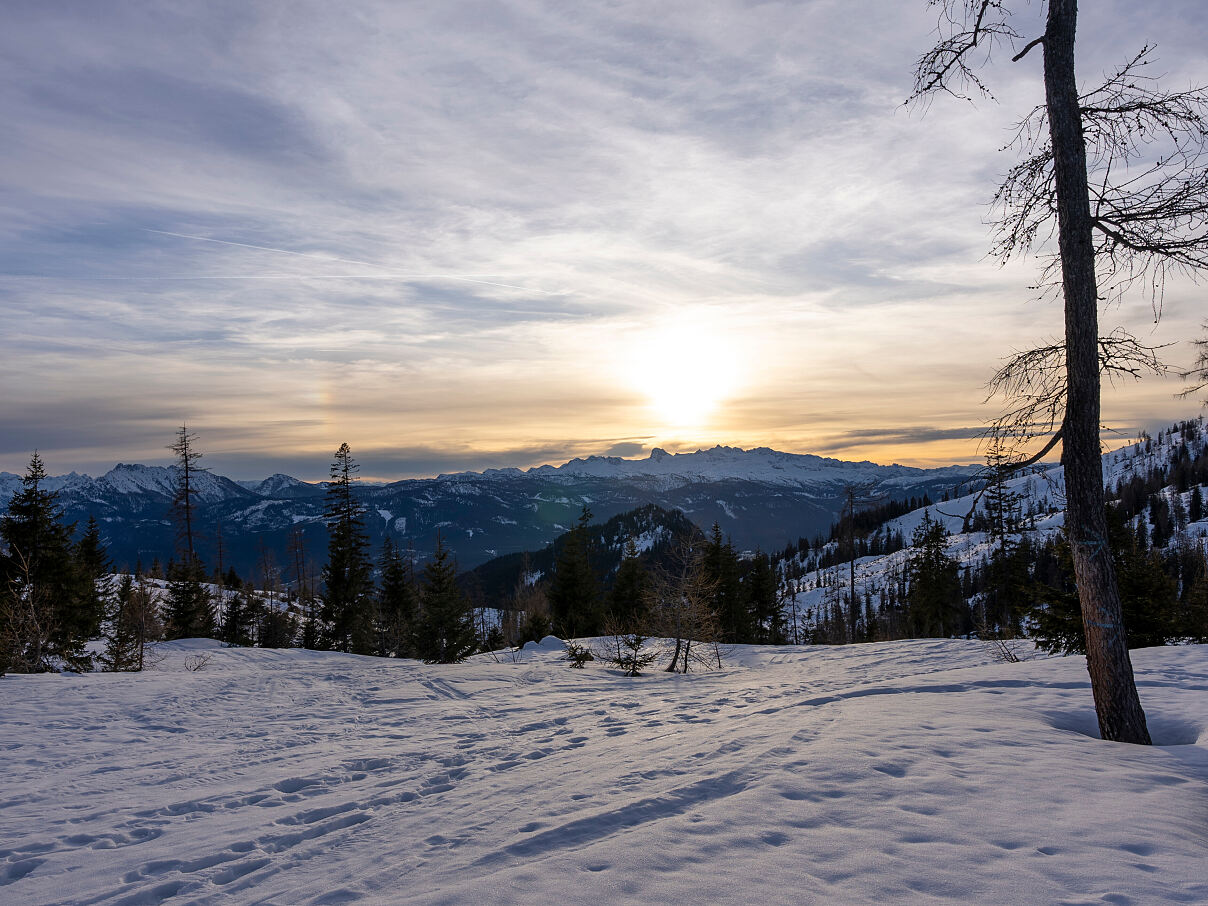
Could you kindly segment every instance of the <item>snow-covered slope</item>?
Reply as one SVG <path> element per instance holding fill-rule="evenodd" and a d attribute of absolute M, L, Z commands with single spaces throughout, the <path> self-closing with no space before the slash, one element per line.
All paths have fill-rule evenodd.
<path fill-rule="evenodd" d="M 1139 688 L 1158 746 L 1135 747 L 1098 741 L 1084 662 L 1078 657 L 995 665 L 976 643 L 932 640 L 830 648 L 740 648 L 722 673 L 625 678 L 596 664 L 570 671 L 553 648 L 441 667 L 317 652 L 221 649 L 206 641 L 167 645 L 159 669 L 139 675 L 4 677 L 0 730 L 0 901 L 13 904 L 158 903 L 661 903 L 1208 903 L 1204 840 L 1208 805 L 1208 647 L 1134 651 Z"/>
<path fill-rule="evenodd" d="M 1202 455 L 1208 446 L 1208 429 L 1201 417 L 1103 454 L 1104 483 L 1110 499 L 1135 476 L 1144 478 L 1168 469 L 1184 450 L 1191 459 Z M 984 532 L 963 530 L 969 517 L 986 511 L 987 499 L 978 493 L 973 493 L 917 509 L 884 523 L 880 534 L 900 534 L 908 545 L 914 531 L 925 518 L 943 524 L 951 534 L 946 551 L 964 568 L 973 567 L 989 555 L 993 546 Z M 1020 499 L 1021 532 L 1015 537 L 1026 536 L 1039 544 L 1061 531 L 1064 525 L 1064 472 L 1060 466 L 1038 466 L 1004 483 L 1006 490 Z M 802 615 L 821 613 L 827 602 L 846 595 L 850 579 L 845 565 L 827 570 L 809 570 L 791 582 L 787 610 L 808 622 Z M 856 562 L 856 585 L 859 590 L 873 592 L 886 587 L 902 574 L 911 553 L 909 548 L 886 555 L 863 557 Z M 1208 554 L 1208 513 L 1198 521 L 1189 521 L 1168 543 L 1198 544 Z M 1184 513 L 1189 512 L 1192 489 L 1168 485 L 1159 491 L 1172 505 L 1176 500 Z M 800 568 L 817 559 L 817 552 L 797 557 L 788 570 L 799 575 Z"/>
<path fill-rule="evenodd" d="M 710 449 L 672 454 L 655 447 L 647 458 L 634 459 L 600 456 L 577 458 L 559 466 L 542 466 L 527 470 L 507 469 L 459 473 L 441 478 L 512 478 L 522 475 L 559 479 L 600 478 L 653 480 L 666 487 L 676 487 L 689 483 L 706 483 L 738 480 L 800 488 L 813 488 L 871 481 L 908 486 L 922 477 L 947 479 L 954 485 L 976 473 L 978 466 L 954 466 L 928 470 L 898 465 L 881 465 L 867 461 L 850 462 L 807 454 L 790 454 L 766 448 L 743 449 L 718 445 Z"/>

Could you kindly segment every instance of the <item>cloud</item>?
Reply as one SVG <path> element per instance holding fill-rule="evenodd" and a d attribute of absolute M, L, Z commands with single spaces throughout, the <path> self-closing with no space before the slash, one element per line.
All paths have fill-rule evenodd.
<path fill-rule="evenodd" d="M 0 36 L 0 212 L 0 312 L 6 324 L 0 420 L 18 445 L 121 459 L 148 448 L 141 433 L 110 429 L 112 413 L 138 407 L 162 433 L 186 414 L 261 458 L 266 416 L 279 449 L 323 450 L 337 437 L 362 448 L 508 450 L 577 450 L 596 437 L 680 437 L 645 408 L 631 348 L 671 319 L 708 323 L 743 359 L 742 410 L 696 427 L 696 444 L 834 444 L 852 424 L 916 423 L 947 431 L 982 419 L 981 387 L 995 358 L 1061 326 L 1054 309 L 1026 309 L 1029 261 L 1001 269 L 987 258 L 986 202 L 1011 157 L 1000 153 L 1011 120 L 1040 96 L 1033 60 L 992 72 L 1001 105 L 934 104 L 925 117 L 903 108 L 912 60 L 930 39 L 933 12 L 923 3 L 881 3 L 858 17 L 846 3 L 746 2 L 565 4 L 544 0 L 455 4 L 297 2 L 289 7 L 219 1 L 147 12 L 137 4 L 19 4 Z M 1141 12 L 1118 2 L 1084 13 L 1084 73 L 1106 64 L 1139 33 L 1170 49 L 1162 63 L 1184 80 L 1203 73 L 1195 38 L 1208 16 L 1196 3 Z M 1200 316 L 1195 294 L 1171 286 L 1162 336 L 1193 336 Z M 894 457 L 909 460 L 925 435 L 885 430 Z M 70 428 L 29 413 L 61 413 Z"/>

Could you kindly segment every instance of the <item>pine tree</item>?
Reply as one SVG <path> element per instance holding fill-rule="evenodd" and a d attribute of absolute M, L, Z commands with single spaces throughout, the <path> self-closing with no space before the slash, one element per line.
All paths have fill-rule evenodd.
<path fill-rule="evenodd" d="M 1201 486 L 1196 485 L 1193 489 L 1190 497 L 1188 511 L 1188 520 L 1193 523 L 1200 521 L 1204 516 L 1204 504 Z"/>
<path fill-rule="evenodd" d="M 124 574 L 119 581 L 111 602 L 108 618 L 108 628 L 104 635 L 105 647 L 101 659 L 103 669 L 112 672 L 135 672 L 143 669 L 146 645 L 157 637 L 154 602 L 146 586 L 129 574 Z"/>
<path fill-rule="evenodd" d="M 950 637 L 962 633 L 968 622 L 963 599 L 958 564 L 946 553 L 948 531 L 942 522 L 932 520 L 927 511 L 912 537 L 913 550 L 908 563 L 909 589 L 907 595 L 908 618 L 915 637 Z"/>
<path fill-rule="evenodd" d="M 73 614 L 75 626 L 70 630 L 75 636 L 88 639 L 96 638 L 100 634 L 102 621 L 105 616 L 111 598 L 110 577 L 112 565 L 100 535 L 99 527 L 94 517 L 90 516 L 84 534 L 75 547 L 75 556 L 80 574 L 80 597 Z"/>
<path fill-rule="evenodd" d="M 337 451 L 331 466 L 324 517 L 328 531 L 328 560 L 323 570 L 322 619 L 324 625 L 320 645 L 340 651 L 368 654 L 374 651 L 372 566 L 369 559 L 369 543 L 363 521 L 364 507 L 356 498 L 354 488 L 358 466 L 352 456 L 348 444 L 344 442 Z"/>
<path fill-rule="evenodd" d="M 168 639 L 193 638 L 212 638 L 215 633 L 215 621 L 212 597 L 205 583 L 205 572 L 199 560 L 188 562 L 171 562 L 168 569 L 168 586 L 165 607 L 165 634 Z"/>
<path fill-rule="evenodd" d="M 568 637 L 598 634 L 602 623 L 599 604 L 599 586 L 588 556 L 587 527 L 592 515 L 585 505 L 575 528 L 565 535 L 548 595 L 552 620 L 556 631 L 562 632 Z"/>
<path fill-rule="evenodd" d="M 377 619 L 378 633 L 377 653 L 381 656 L 412 657 L 412 637 L 417 608 L 416 593 L 412 577 L 401 553 L 388 535 L 384 540 L 379 565 L 381 579 L 378 595 Z"/>
<path fill-rule="evenodd" d="M 255 621 L 256 600 L 251 588 L 246 588 L 235 592 L 228 591 L 222 629 L 222 641 L 229 646 L 247 646 L 252 644 L 252 638 Z"/>
<path fill-rule="evenodd" d="M 630 538 L 626 545 L 623 558 L 618 568 L 608 599 L 609 615 L 615 626 L 625 631 L 632 631 L 642 625 L 646 614 L 649 580 L 649 575 L 640 557 L 634 540 Z"/>
<path fill-rule="evenodd" d="M 434 558 L 425 566 L 421 598 L 421 608 L 414 635 L 414 645 L 417 656 L 429 663 L 451 663 L 463 660 L 476 649 L 476 637 L 471 608 L 468 600 L 456 581 L 456 562 L 438 534 Z"/>
<path fill-rule="evenodd" d="M 779 595 L 778 579 L 769 557 L 758 550 L 748 563 L 742 586 L 746 601 L 745 608 L 754 622 L 756 639 L 759 643 L 778 645 L 787 644 L 786 628 Z"/>
<path fill-rule="evenodd" d="M 65 523 L 56 493 L 44 487 L 47 478 L 42 460 L 36 451 L 32 456 L 20 490 L 12 498 L 7 512 L 0 521 L 0 538 L 9 550 L 0 556 L 0 656 L 0 668 L 36 672 L 52 669 L 55 659 L 72 669 L 82 670 L 91 668 L 91 659 L 84 646 L 100 627 L 90 607 L 91 598 L 71 541 L 72 526 Z"/>
<path fill-rule="evenodd" d="M 731 644 L 754 641 L 751 611 L 744 600 L 740 578 L 739 560 L 731 542 L 723 539 L 719 523 L 714 522 L 711 537 L 705 548 L 702 566 L 707 580 L 713 590 L 712 608 L 718 617 L 723 642 Z"/>

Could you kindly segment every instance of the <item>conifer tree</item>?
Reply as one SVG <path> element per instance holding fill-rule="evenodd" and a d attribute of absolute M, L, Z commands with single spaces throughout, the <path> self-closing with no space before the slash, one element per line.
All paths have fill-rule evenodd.
<path fill-rule="evenodd" d="M 619 566 L 608 598 L 610 618 L 616 626 L 629 633 L 642 626 L 648 601 L 649 576 L 640 558 L 635 541 L 631 537 L 625 547 L 623 558 Z"/>
<path fill-rule="evenodd" d="M 599 584 L 589 561 L 587 528 L 592 515 L 585 504 L 576 526 L 565 537 L 548 594 L 551 617 L 555 629 L 569 637 L 597 634 L 601 629 L 600 598 Z"/>
<path fill-rule="evenodd" d="M 112 597 L 108 620 L 108 629 L 104 635 L 105 647 L 102 656 L 102 666 L 107 672 L 137 672 L 144 668 L 146 646 L 158 637 L 159 631 L 154 600 L 144 583 L 127 573 L 122 576 Z"/>
<path fill-rule="evenodd" d="M 0 538 L 9 549 L 0 556 L 0 593 L 3 624 L 0 628 L 0 658 L 7 660 L 9 669 L 37 672 L 52 669 L 55 657 L 71 669 L 91 669 L 91 659 L 84 647 L 99 625 L 89 608 L 91 599 L 71 542 L 72 525 L 66 524 L 55 493 L 44 486 L 47 478 L 41 457 L 34 451 L 20 490 L 12 496 L 7 513 L 0 520 Z"/>
<path fill-rule="evenodd" d="M 387 536 L 383 542 L 381 558 L 379 565 L 381 580 L 378 592 L 378 655 L 383 656 L 412 657 L 412 638 L 417 608 L 416 593 L 409 567 L 391 538 Z"/>
<path fill-rule="evenodd" d="M 958 565 L 947 553 L 948 530 L 942 522 L 931 519 L 929 512 L 924 512 L 923 520 L 915 530 L 912 539 L 912 551 L 908 564 L 909 589 L 907 595 L 908 617 L 914 637 L 950 637 L 960 633 L 965 627 L 964 603 Z"/>
<path fill-rule="evenodd" d="M 168 570 L 168 585 L 164 618 L 166 639 L 194 638 L 212 638 L 215 633 L 215 617 L 212 597 L 206 584 L 204 570 L 199 560 L 188 562 L 170 562 Z"/>
<path fill-rule="evenodd" d="M 434 558 L 425 565 L 421 597 L 421 608 L 414 635 L 414 645 L 417 656 L 429 663 L 451 663 L 463 660 L 476 649 L 476 636 L 470 603 L 456 581 L 456 562 L 438 534 Z"/>
<path fill-rule="evenodd" d="M 739 560 L 731 542 L 723 539 L 719 523 L 714 522 L 711 537 L 705 548 L 702 566 L 707 580 L 713 590 L 712 607 L 718 618 L 723 642 L 728 643 L 744 643 L 753 641 L 752 615 L 743 596 L 740 578 Z"/>
<path fill-rule="evenodd" d="M 337 451 L 331 467 L 326 499 L 325 520 L 328 531 L 328 560 L 323 570 L 322 619 L 324 624 L 321 645 L 340 651 L 368 654 L 374 651 L 372 566 L 369 559 L 369 543 L 363 521 L 364 507 L 356 498 L 354 488 L 358 466 L 353 458 L 348 443 L 343 443 Z"/>
<path fill-rule="evenodd" d="M 781 645 L 787 642 L 785 622 L 781 609 L 777 576 L 769 557 L 761 552 L 757 552 L 748 565 L 743 585 L 746 610 L 754 624 L 754 633 L 759 643 Z"/>
<path fill-rule="evenodd" d="M 90 516 L 84 534 L 74 548 L 80 576 L 80 596 L 74 615 L 75 626 L 70 630 L 74 635 L 87 639 L 96 638 L 100 633 L 102 620 L 105 616 L 111 596 L 110 577 L 112 565 L 101 537 L 99 527 L 94 517 Z"/>

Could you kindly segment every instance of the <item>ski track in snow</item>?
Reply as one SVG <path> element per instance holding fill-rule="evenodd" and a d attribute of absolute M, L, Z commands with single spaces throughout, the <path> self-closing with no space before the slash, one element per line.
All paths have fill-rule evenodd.
<path fill-rule="evenodd" d="M 978 643 L 934 640 L 832 648 L 735 648 L 723 672 L 625 678 L 598 665 L 569 671 L 555 649 L 443 667 L 317 652 L 222 649 L 203 641 L 172 644 L 158 668 L 140 675 L 12 676 L 0 680 L 0 902 L 17 904 L 418 903 L 742 902 L 749 903 L 1205 903 L 1208 888 L 1208 647 L 1194 646 L 1134 652 L 1139 685 L 1158 747 L 1140 748 L 1098 741 L 1084 663 L 1078 657 L 995 665 Z M 202 650 L 212 658 L 204 671 L 188 672 L 183 661 Z"/>

